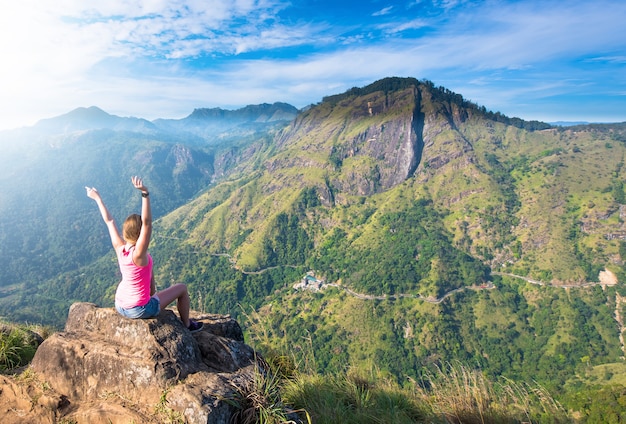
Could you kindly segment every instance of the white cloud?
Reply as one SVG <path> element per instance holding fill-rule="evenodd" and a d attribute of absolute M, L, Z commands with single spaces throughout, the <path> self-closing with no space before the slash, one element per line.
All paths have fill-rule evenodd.
<path fill-rule="evenodd" d="M 392 15 L 392 6 L 380 9 L 375 16 L 394 16 L 395 21 L 381 25 L 378 18 L 354 28 L 343 28 L 341 23 L 315 21 L 306 16 L 296 20 L 280 20 L 279 12 L 290 5 L 280 0 L 176 0 L 139 0 L 123 1 L 59 0 L 53 3 L 30 0 L 15 2 L 4 1 L 0 22 L 0 55 L 4 61 L 0 71 L 0 129 L 31 123 L 37 119 L 64 113 L 76 107 L 95 104 L 112 113 L 153 118 L 189 113 L 195 106 L 236 106 L 259 102 L 286 101 L 300 107 L 328 95 L 387 76 L 409 76 L 432 79 L 437 85 L 449 82 L 449 88 L 488 106 L 527 96 L 551 95 L 573 89 L 568 78 L 581 71 L 576 68 L 582 63 L 617 67 L 625 61 L 626 41 L 620 36 L 626 16 L 626 3 L 614 1 L 595 2 L 571 1 L 566 8 L 556 1 L 490 2 L 434 1 L 448 13 L 432 17 L 421 13 L 427 2 L 416 2 L 402 14 Z M 298 57 L 276 59 L 271 53 L 285 47 L 307 46 Z M 625 76 L 612 76 L 623 84 L 613 91 L 624 90 Z M 421 28 L 429 29 L 419 38 L 411 38 Z M 203 61 L 200 66 L 189 66 L 197 57 Z M 580 85 L 589 78 L 587 74 L 578 77 Z M 567 66 L 565 77 L 557 73 Z"/>
<path fill-rule="evenodd" d="M 585 61 L 589 62 L 604 62 L 622 64 L 626 64 L 626 56 L 624 55 L 618 55 L 614 56 L 602 56 L 590 58 Z"/>
<path fill-rule="evenodd" d="M 393 7 L 394 6 L 388 6 L 378 11 L 373 13 L 372 16 L 382 16 L 387 15 L 392 11 Z"/>
<path fill-rule="evenodd" d="M 412 30 L 427 27 L 433 25 L 424 19 L 418 18 L 403 22 L 394 22 L 381 24 L 376 27 L 387 34 L 397 34 L 408 30 Z"/>

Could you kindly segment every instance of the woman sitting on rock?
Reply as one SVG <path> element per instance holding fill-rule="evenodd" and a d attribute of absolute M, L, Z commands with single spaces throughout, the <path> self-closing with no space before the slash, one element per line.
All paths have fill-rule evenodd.
<path fill-rule="evenodd" d="M 103 219 L 107 226 L 113 247 L 116 253 L 121 273 L 122 279 L 117 288 L 115 298 L 115 307 L 120 314 L 129 318 L 151 318 L 156 316 L 172 302 L 177 301 L 177 308 L 182 322 L 192 333 L 201 329 L 203 324 L 189 319 L 190 299 L 187 288 L 185 284 L 177 284 L 157 293 L 153 272 L 153 261 L 151 256 L 148 252 L 152 229 L 152 219 L 149 192 L 140 177 L 133 176 L 131 180 L 135 188 L 141 191 L 142 205 L 141 215 L 133 214 L 126 219 L 123 225 L 123 239 L 120 235 L 114 220 L 103 202 L 99 193 L 95 188 L 86 187 L 88 197 L 94 200 L 98 206 Z"/>

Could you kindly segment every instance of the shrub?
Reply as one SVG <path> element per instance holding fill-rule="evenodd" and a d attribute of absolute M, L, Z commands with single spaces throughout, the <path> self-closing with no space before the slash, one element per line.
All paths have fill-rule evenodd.
<path fill-rule="evenodd" d="M 280 391 L 282 381 L 277 373 L 272 372 L 268 367 L 260 367 L 256 364 L 252 378 L 244 382 L 237 385 L 231 382 L 236 391 L 234 396 L 229 399 L 224 399 L 237 409 L 231 420 L 234 424 L 277 424 L 290 423 L 295 422 L 289 418 L 293 414 L 301 412 L 308 416 L 305 411 L 294 411 L 283 403 Z"/>
<path fill-rule="evenodd" d="M 28 364 L 32 359 L 36 351 L 38 344 L 37 339 L 31 331 L 17 327 L 5 327 L 0 329 L 0 371 L 10 371 L 18 367 Z"/>

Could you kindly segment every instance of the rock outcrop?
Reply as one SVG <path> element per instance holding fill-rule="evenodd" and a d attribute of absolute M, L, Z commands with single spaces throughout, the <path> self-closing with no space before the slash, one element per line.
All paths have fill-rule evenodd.
<path fill-rule="evenodd" d="M 159 422 L 158 411 L 166 410 L 190 423 L 229 423 L 234 411 L 232 405 L 227 400 L 235 395 L 238 389 L 250 381 L 260 362 L 252 348 L 243 342 L 243 334 L 237 322 L 228 316 L 216 315 L 203 315 L 196 317 L 205 324 L 200 332 L 192 334 L 185 328 L 172 310 L 163 311 L 156 319 L 132 320 L 121 317 L 113 308 L 100 308 L 90 303 L 77 303 L 71 306 L 64 331 L 52 335 L 40 345 L 30 366 L 41 385 L 49 386 L 45 399 L 45 405 L 38 405 L 40 423 L 54 422 L 60 418 L 78 423 Z M 8 422 L 19 422 L 18 416 L 12 421 L 9 414 Z M 23 416 L 34 411 L 22 410 Z"/>

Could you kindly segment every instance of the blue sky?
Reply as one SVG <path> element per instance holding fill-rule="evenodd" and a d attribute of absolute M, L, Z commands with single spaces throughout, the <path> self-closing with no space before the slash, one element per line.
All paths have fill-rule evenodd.
<path fill-rule="evenodd" d="M 246 105 L 282 101 L 301 108 L 325 97 L 390 76 L 426 78 L 494 111 L 525 119 L 606 122 L 626 122 L 626 1 L 401 0 L 288 0 L 178 0 L 105 0 L 0 0 L 0 53 L 3 59 L 0 73 L 0 129 L 31 125 L 40 119 L 61 115 L 77 107 L 97 106 L 114 115 L 147 118 L 183 118 L 199 107 L 239 108 Z"/>

